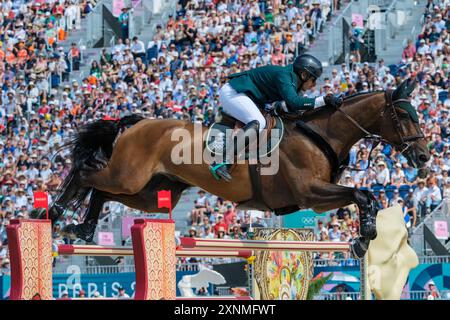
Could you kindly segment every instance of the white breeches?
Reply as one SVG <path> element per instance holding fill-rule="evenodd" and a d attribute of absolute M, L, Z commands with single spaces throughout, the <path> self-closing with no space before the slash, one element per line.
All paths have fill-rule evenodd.
<path fill-rule="evenodd" d="M 219 100 L 224 112 L 237 119 L 245 124 L 247 124 L 256 119 L 259 123 L 259 133 L 266 127 L 266 122 L 264 117 L 257 106 L 247 95 L 243 93 L 239 93 L 233 89 L 231 85 L 227 83 L 220 89 L 219 94 Z"/>

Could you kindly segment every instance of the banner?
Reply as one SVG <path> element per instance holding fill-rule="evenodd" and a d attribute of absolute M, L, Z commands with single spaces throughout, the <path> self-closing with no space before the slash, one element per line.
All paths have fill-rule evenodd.
<path fill-rule="evenodd" d="M 317 224 L 317 220 L 325 218 L 328 212 L 319 214 L 309 209 L 305 209 L 307 210 L 302 210 L 295 212 L 291 214 L 282 216 L 283 222 L 283 228 L 314 228 Z"/>
<path fill-rule="evenodd" d="M 158 208 L 168 208 L 169 210 L 169 219 L 172 219 L 172 215 L 171 198 L 171 191 L 169 190 L 160 190 L 162 191 L 158 191 L 157 195 L 158 199 Z"/>
<path fill-rule="evenodd" d="M 131 227 L 134 223 L 135 217 L 133 216 L 126 216 L 122 218 L 122 238 L 123 240 L 128 238 L 131 237 Z"/>
<path fill-rule="evenodd" d="M 171 191 L 163 190 L 159 191 L 158 191 L 157 195 L 158 199 L 158 208 L 166 208 L 170 209 L 171 207 Z"/>
<path fill-rule="evenodd" d="M 114 0 L 113 3 L 112 14 L 116 17 L 118 17 L 121 13 L 122 8 L 126 7 L 126 4 L 124 0 Z"/>
<path fill-rule="evenodd" d="M 131 297 L 134 297 L 135 285 L 135 273 L 123 272 L 122 273 L 108 274 L 79 274 L 53 274 L 53 297 L 60 297 L 64 291 L 68 292 L 70 298 L 78 297 L 81 289 L 85 291 L 87 297 L 92 297 L 97 290 L 102 297 L 113 297 L 117 296 L 119 287 L 124 288 L 126 293 Z M 181 280 L 183 276 L 196 274 L 200 271 L 176 271 L 176 284 Z M 212 285 L 209 285 L 208 292 L 212 295 Z M 176 294 L 180 297 L 180 292 L 177 286 Z"/>
<path fill-rule="evenodd" d="M 114 238 L 114 233 L 112 232 L 98 232 L 98 244 L 101 245 L 109 246 L 113 246 L 115 245 Z"/>
<path fill-rule="evenodd" d="M 355 22 L 357 27 L 362 28 L 364 27 L 363 16 L 360 14 L 352 13 L 352 23 Z"/>
<path fill-rule="evenodd" d="M 448 226 L 447 221 L 434 221 L 434 233 L 437 239 L 446 240 L 448 239 Z"/>
<path fill-rule="evenodd" d="M 36 192 L 34 192 L 34 208 L 45 208 L 47 216 L 48 216 L 48 196 L 46 192 L 38 191 Z"/>

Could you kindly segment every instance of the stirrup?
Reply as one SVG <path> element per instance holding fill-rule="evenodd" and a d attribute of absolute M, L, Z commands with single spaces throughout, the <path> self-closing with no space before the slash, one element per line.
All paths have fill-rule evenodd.
<path fill-rule="evenodd" d="M 227 165 L 227 163 L 225 162 L 223 163 L 212 165 L 210 165 L 209 168 L 212 174 L 216 180 L 220 181 L 222 179 L 216 172 L 218 169 L 222 167 Z"/>

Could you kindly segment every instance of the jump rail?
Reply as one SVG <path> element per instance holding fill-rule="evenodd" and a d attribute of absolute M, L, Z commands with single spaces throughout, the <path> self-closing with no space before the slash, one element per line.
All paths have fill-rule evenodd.
<path fill-rule="evenodd" d="M 107 256 L 134 256 L 136 280 L 135 295 L 136 300 L 176 299 L 176 257 L 235 257 L 248 258 L 254 255 L 254 250 L 313 251 L 321 252 L 340 251 L 350 251 L 350 243 L 330 242 L 285 241 L 239 240 L 185 238 L 180 238 L 181 246 L 176 248 L 174 220 L 151 219 L 137 219 L 131 229 L 133 247 L 115 247 L 76 245 L 58 245 L 58 254 L 63 255 Z M 44 299 L 52 299 L 52 248 L 51 223 L 47 220 L 22 220 L 12 220 L 7 229 L 11 261 L 11 300 Z"/>
<path fill-rule="evenodd" d="M 282 251 L 303 251 L 326 252 L 334 251 L 345 252 L 350 251 L 350 243 L 346 242 L 322 242 L 300 241 L 281 241 L 269 240 L 271 241 L 253 240 L 214 239 L 190 238 L 185 237 L 180 238 L 181 244 L 184 248 L 195 249 L 211 249 L 236 250 L 240 249 Z"/>
<path fill-rule="evenodd" d="M 58 255 L 69 255 L 92 256 L 133 256 L 134 252 L 132 247 L 114 247 L 95 245 L 65 245 L 58 245 Z M 220 250 L 198 249 L 192 250 L 181 248 L 176 250 L 176 257 L 229 257 L 248 258 L 253 255 L 253 250 Z"/>

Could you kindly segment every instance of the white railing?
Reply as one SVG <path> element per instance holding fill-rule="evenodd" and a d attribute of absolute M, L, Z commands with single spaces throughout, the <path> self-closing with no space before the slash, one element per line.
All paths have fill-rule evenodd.
<path fill-rule="evenodd" d="M 201 263 L 178 263 L 176 267 L 176 270 L 179 271 L 199 271 Z"/>
<path fill-rule="evenodd" d="M 317 267 L 342 266 L 343 267 L 359 266 L 359 260 L 357 259 L 314 259 L 314 266 Z M 431 256 L 419 255 L 419 264 L 433 264 L 450 263 L 450 256 Z"/>
<path fill-rule="evenodd" d="M 433 264 L 450 263 L 450 256 L 419 256 L 419 263 L 422 264 Z"/>
<path fill-rule="evenodd" d="M 428 296 L 429 297 L 430 293 L 426 291 L 408 291 L 404 292 L 401 299 L 404 300 L 429 300 Z M 438 291 L 439 297 L 431 300 L 450 300 L 450 290 L 445 290 L 441 291 Z"/>
<path fill-rule="evenodd" d="M 357 266 L 361 265 L 358 259 L 315 259 L 313 262 L 315 267 L 320 267 L 337 266 L 348 267 Z"/>
<path fill-rule="evenodd" d="M 361 300 L 361 297 L 359 292 L 351 292 L 333 293 L 323 292 L 314 296 L 313 300 Z"/>
<path fill-rule="evenodd" d="M 81 274 L 110 274 L 127 273 L 131 273 L 135 272 L 135 268 L 134 264 L 125 263 L 127 264 L 115 265 L 92 265 L 84 266 L 79 269 Z M 200 267 L 200 263 L 178 263 L 176 269 L 178 271 L 199 271 Z M 53 274 L 67 274 L 67 267 L 71 265 L 72 259 L 68 259 L 70 260 L 66 260 L 64 264 L 56 264 L 53 268 Z M 73 265 L 77 265 L 75 262 Z"/>
<path fill-rule="evenodd" d="M 348 34 L 344 34 L 344 27 L 343 29 L 344 18 L 350 26 L 351 22 L 351 13 L 352 2 L 349 2 L 346 7 L 334 21 L 329 25 L 330 35 L 328 39 L 329 61 L 329 65 L 334 65 L 339 56 L 341 56 L 346 49 L 345 47 L 346 39 L 348 39 Z"/>
<path fill-rule="evenodd" d="M 425 225 L 429 222 L 437 216 L 435 215 L 439 212 L 441 212 L 445 209 L 444 206 L 450 199 L 443 199 L 439 205 L 429 214 L 413 229 L 413 233 L 414 232 Z M 443 212 L 444 217 L 445 216 L 449 214 L 447 212 Z"/>
<path fill-rule="evenodd" d="M 152 10 L 153 6 L 152 1 L 142 1 L 135 3 L 133 7 L 130 15 L 129 24 L 129 37 L 130 39 L 138 35 L 146 24 L 148 24 L 150 19 L 152 15 Z"/>
<path fill-rule="evenodd" d="M 87 27 L 86 34 L 86 42 L 87 46 L 92 47 L 98 41 L 103 37 L 103 17 L 102 13 L 104 1 L 99 1 L 96 6 L 85 18 Z"/>
<path fill-rule="evenodd" d="M 376 30 L 376 52 L 377 56 L 383 56 L 383 51 L 387 50 L 391 42 L 395 37 L 406 21 L 407 17 L 412 15 L 413 11 L 418 9 L 414 5 L 413 1 L 409 0 L 394 0 L 390 5 L 385 12 L 381 14 L 382 18 L 381 25 Z M 414 38 L 416 33 L 416 27 L 414 27 L 411 32 L 411 37 Z M 402 43 L 404 48 L 407 39 L 404 39 Z M 422 18 L 419 22 L 422 23 Z M 401 57 L 399 54 L 399 61 Z"/>
<path fill-rule="evenodd" d="M 102 266 L 86 266 L 84 267 L 80 270 L 82 274 L 109 274 L 126 273 L 130 273 L 135 272 L 135 270 L 134 265 L 104 265 Z M 53 269 L 53 273 L 56 274 L 66 274 L 67 272 L 67 266 L 55 266 Z"/>
<path fill-rule="evenodd" d="M 360 296 L 359 292 L 334 292 L 332 293 L 324 292 L 315 296 L 313 300 L 360 300 Z M 401 300 L 428 300 L 429 292 L 425 291 L 404 291 L 402 295 Z M 439 291 L 440 298 L 433 299 L 435 300 L 450 300 L 450 290 L 445 291 Z"/>
<path fill-rule="evenodd" d="M 434 231 L 434 221 L 438 220 L 442 220 L 446 221 L 450 223 L 450 198 L 444 198 L 442 202 L 416 226 L 412 231 L 410 238 L 410 244 L 416 252 L 422 255 L 427 254 L 427 247 L 425 243 L 424 236 L 424 226 L 427 226 L 430 230 Z M 445 240 L 442 240 L 443 245 L 445 245 Z"/>

